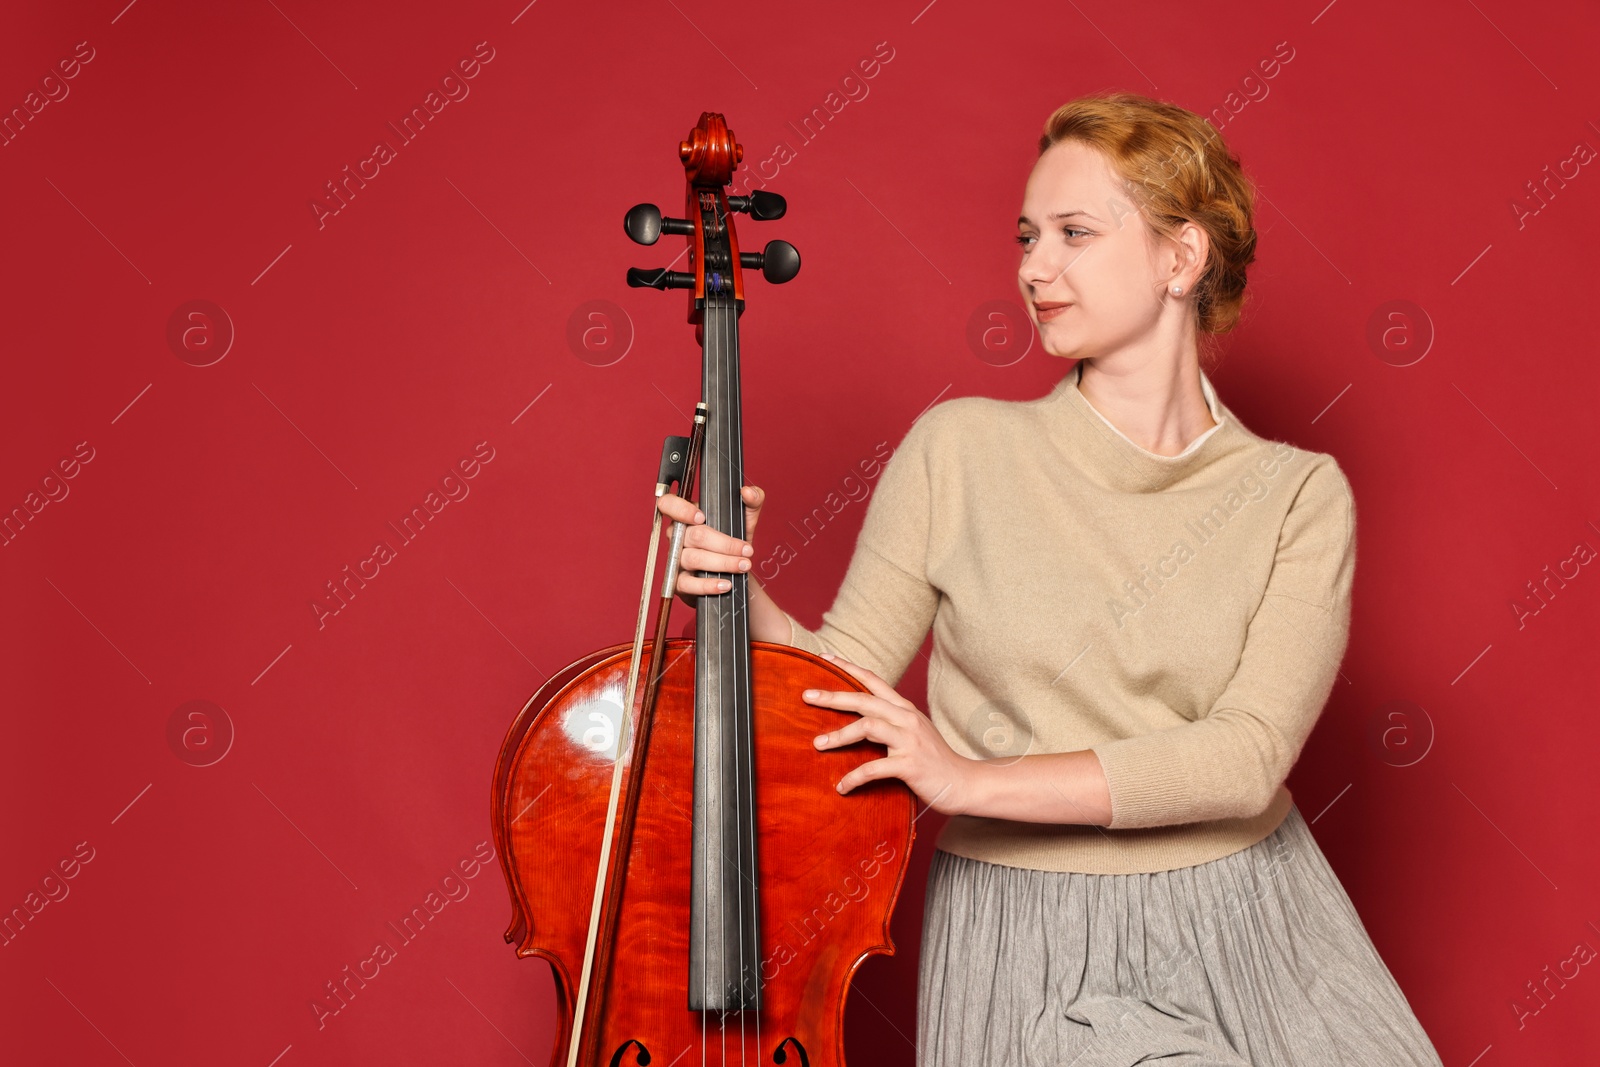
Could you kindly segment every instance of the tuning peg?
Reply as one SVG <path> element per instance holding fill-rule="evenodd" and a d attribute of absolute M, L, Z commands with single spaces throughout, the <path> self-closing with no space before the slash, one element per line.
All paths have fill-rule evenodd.
<path fill-rule="evenodd" d="M 728 196 L 729 207 L 734 211 L 748 212 L 755 221 L 772 221 L 783 217 L 786 212 L 786 200 L 781 195 L 757 189 L 748 196 Z"/>
<path fill-rule="evenodd" d="M 664 268 L 629 268 L 627 275 L 627 284 L 632 287 L 648 287 L 664 290 L 678 288 L 695 288 L 695 277 L 694 273 L 672 271 Z"/>
<path fill-rule="evenodd" d="M 656 205 L 646 203 L 633 206 L 624 217 L 624 229 L 628 236 L 637 243 L 644 245 L 653 245 L 663 233 L 688 235 L 693 233 L 693 224 L 688 220 L 664 217 Z"/>
<path fill-rule="evenodd" d="M 761 253 L 740 253 L 740 259 L 742 267 L 760 270 L 769 283 L 781 284 L 793 279 L 800 269 L 800 257 L 796 248 L 786 241 L 776 240 L 767 243 Z"/>

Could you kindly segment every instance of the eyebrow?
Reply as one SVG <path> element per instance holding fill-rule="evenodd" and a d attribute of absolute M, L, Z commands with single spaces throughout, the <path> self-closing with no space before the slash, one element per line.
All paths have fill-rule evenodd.
<path fill-rule="evenodd" d="M 1052 212 L 1046 216 L 1046 221 L 1055 221 L 1081 215 L 1094 221 L 1101 221 L 1096 217 L 1082 209 L 1064 212 Z M 1028 225 L 1032 222 L 1025 216 L 1019 216 L 1018 225 Z"/>

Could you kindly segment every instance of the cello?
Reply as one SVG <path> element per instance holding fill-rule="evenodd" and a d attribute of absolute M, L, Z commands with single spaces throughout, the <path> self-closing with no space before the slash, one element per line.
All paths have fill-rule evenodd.
<path fill-rule="evenodd" d="M 809 704 L 799 696 L 805 688 L 868 690 L 842 669 L 802 649 L 750 639 L 746 572 L 731 573 L 731 589 L 697 598 L 694 638 L 666 638 L 685 526 L 674 520 L 651 640 L 645 637 L 663 518 L 652 499 L 654 518 L 633 641 L 590 652 L 553 675 L 521 708 L 502 743 L 492 783 L 492 829 L 513 908 L 505 938 L 521 957 L 542 956 L 552 969 L 557 1001 L 553 1067 L 785 1064 L 843 1067 L 843 1013 L 851 978 L 868 955 L 894 953 L 889 924 L 914 840 L 913 794 L 897 779 L 876 780 L 841 796 L 835 785 L 851 769 L 883 754 L 871 743 L 818 752 L 812 738 L 842 725 L 847 714 Z M 655 488 L 657 499 L 675 484 L 686 498 L 697 481 L 706 524 L 743 540 L 745 532 L 738 320 L 745 307 L 745 268 L 779 284 L 798 274 L 799 254 L 785 241 L 770 241 L 761 252 L 740 252 L 733 215 L 769 222 L 786 213 L 784 199 L 763 189 L 732 197 L 726 191 L 743 153 L 721 114 L 706 112 L 678 149 L 686 174 L 685 218 L 668 218 L 650 203 L 628 210 L 623 226 L 630 239 L 649 246 L 666 233 L 689 238 L 688 271 L 629 269 L 631 287 L 689 290 L 689 317 L 702 351 L 702 395 L 690 435 L 666 438 Z"/>

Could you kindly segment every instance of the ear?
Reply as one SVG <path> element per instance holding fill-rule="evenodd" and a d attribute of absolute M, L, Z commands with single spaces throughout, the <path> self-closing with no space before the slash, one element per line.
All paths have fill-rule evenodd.
<path fill-rule="evenodd" d="M 1188 280 L 1185 284 L 1186 291 L 1192 289 L 1204 272 L 1209 257 L 1209 237 L 1206 231 L 1196 223 L 1188 220 L 1179 230 L 1176 239 L 1179 273 Z"/>

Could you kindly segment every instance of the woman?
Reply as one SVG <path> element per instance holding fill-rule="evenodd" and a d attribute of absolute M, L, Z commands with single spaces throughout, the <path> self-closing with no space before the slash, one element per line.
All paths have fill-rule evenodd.
<path fill-rule="evenodd" d="M 888 750 L 841 780 L 842 793 L 874 778 L 901 778 L 927 806 L 949 815 L 930 869 L 919 981 L 918 1061 L 926 1067 L 988 1064 L 1117 1067 L 1154 1060 L 1176 1067 L 1441 1063 L 1283 784 L 1330 693 L 1347 643 L 1355 550 L 1353 497 L 1335 459 L 1255 436 L 1221 403 L 1200 364 L 1216 359 L 1210 342 L 1237 323 L 1255 243 L 1250 184 L 1212 126 L 1186 109 L 1128 93 L 1073 100 L 1048 119 L 1019 218 L 1019 284 L 1046 353 L 1078 361 L 1046 397 L 1020 403 L 970 396 L 937 404 L 915 421 L 881 475 L 842 587 L 818 630 L 805 629 L 752 583 L 750 636 L 826 654 L 871 692 L 806 692 L 809 702 L 857 716 L 815 742 L 820 750 L 870 741 Z M 726 591 L 728 580 L 691 573 L 748 570 L 754 546 L 707 528 L 692 503 L 667 495 L 660 510 L 690 523 L 677 591 L 687 598 Z M 927 717 L 893 690 L 932 627 Z M 752 537 L 764 494 L 746 486 L 747 529 Z"/>

